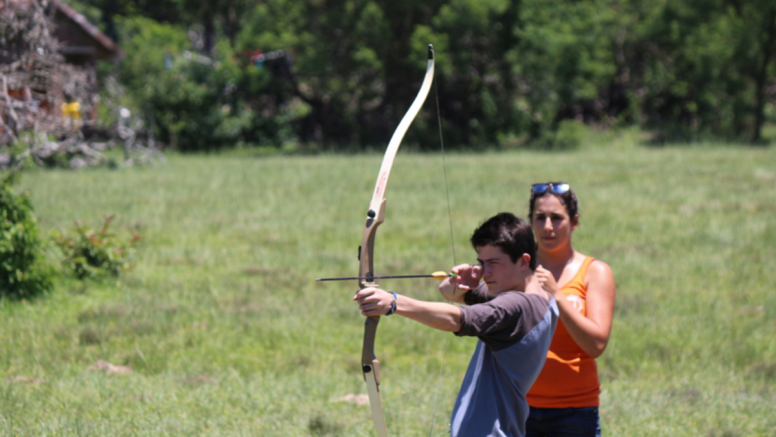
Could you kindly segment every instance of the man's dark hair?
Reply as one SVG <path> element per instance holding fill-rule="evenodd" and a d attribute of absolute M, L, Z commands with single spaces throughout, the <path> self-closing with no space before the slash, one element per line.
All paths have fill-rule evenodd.
<path fill-rule="evenodd" d="M 510 213 L 502 212 L 489 219 L 477 228 L 470 239 L 471 244 L 475 249 L 488 245 L 499 247 L 505 253 L 509 255 L 514 264 L 523 254 L 530 254 L 529 268 L 534 271 L 536 267 L 536 254 L 537 246 L 531 226 L 525 221 Z"/>

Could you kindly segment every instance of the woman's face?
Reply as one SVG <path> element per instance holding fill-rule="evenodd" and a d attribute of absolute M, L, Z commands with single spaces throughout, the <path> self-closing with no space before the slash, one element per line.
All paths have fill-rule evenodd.
<path fill-rule="evenodd" d="M 546 195 L 535 200 L 534 209 L 534 213 L 531 224 L 540 249 L 550 251 L 567 246 L 570 242 L 571 234 L 576 227 L 578 217 L 569 217 L 566 207 L 560 199 L 554 195 Z"/>

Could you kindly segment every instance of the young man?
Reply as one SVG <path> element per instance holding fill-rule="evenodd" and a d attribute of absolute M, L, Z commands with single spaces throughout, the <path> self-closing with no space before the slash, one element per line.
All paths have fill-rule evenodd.
<path fill-rule="evenodd" d="M 367 288 L 359 291 L 354 298 L 364 316 L 398 314 L 437 329 L 454 333 L 458 336 L 475 336 L 479 339 L 454 407 L 451 422 L 451 437 L 505 436 L 514 437 L 525 435 L 525 424 L 529 409 L 524 397 L 542 369 L 558 318 L 558 310 L 553 297 L 542 289 L 534 272 L 536 265 L 536 242 L 529 224 L 510 213 L 499 213 L 476 229 L 470 240 L 478 255 L 479 266 L 461 265 L 452 269 L 458 275 L 440 285 L 440 290 L 448 300 L 465 302 L 470 306 L 460 307 L 445 303 L 420 301 L 376 288 Z M 478 294 L 480 280 L 487 284 L 487 290 Z"/>

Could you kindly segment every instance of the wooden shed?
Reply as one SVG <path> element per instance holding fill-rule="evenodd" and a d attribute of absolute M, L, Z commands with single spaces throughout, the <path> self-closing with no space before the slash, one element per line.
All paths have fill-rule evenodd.
<path fill-rule="evenodd" d="M 76 12 L 69 6 L 61 0 L 51 0 L 50 6 L 53 10 L 54 36 L 60 43 L 59 52 L 64 56 L 67 63 L 89 70 L 96 80 L 96 66 L 98 60 L 115 60 L 121 57 L 122 53 L 115 43 L 82 15 Z"/>
<path fill-rule="evenodd" d="M 4 30 L 2 45 L 0 49 L 0 74 L 2 81 L 0 92 L 0 131 L 10 127 L 15 133 L 29 128 L 33 125 L 49 124 L 53 126 L 61 124 L 63 104 L 72 98 L 79 102 L 80 113 L 86 121 L 95 120 L 98 87 L 97 78 L 97 61 L 118 60 L 123 54 L 113 41 L 101 32 L 81 14 L 74 10 L 62 0 L 0 0 L 0 20 Z"/>

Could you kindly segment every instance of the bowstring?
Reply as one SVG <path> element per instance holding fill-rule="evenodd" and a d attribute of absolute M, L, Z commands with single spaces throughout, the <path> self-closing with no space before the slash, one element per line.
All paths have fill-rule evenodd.
<path fill-rule="evenodd" d="M 436 108 L 436 112 L 438 123 L 441 148 L 441 152 L 443 164 L 443 170 L 447 202 L 449 227 L 452 253 L 454 261 L 454 265 L 457 265 L 457 259 L 455 249 L 455 244 L 453 228 L 451 206 L 448 181 L 446 166 L 445 152 L 442 129 L 440 109 L 438 94 L 438 82 L 434 80 L 434 88 Z M 444 363 L 444 359 L 446 352 L 446 344 L 450 335 L 446 335 L 442 345 L 441 359 L 440 366 L 434 399 L 429 437 L 433 435 L 435 423 L 435 418 L 437 410 L 439 391 L 443 375 Z M 455 295 L 457 288 L 456 286 L 453 291 L 453 304 L 455 301 Z"/>

